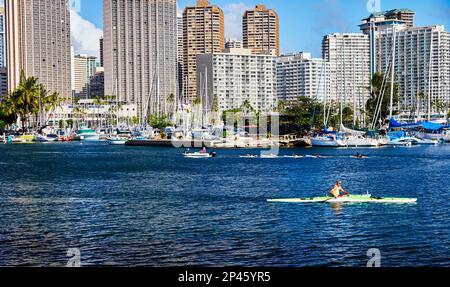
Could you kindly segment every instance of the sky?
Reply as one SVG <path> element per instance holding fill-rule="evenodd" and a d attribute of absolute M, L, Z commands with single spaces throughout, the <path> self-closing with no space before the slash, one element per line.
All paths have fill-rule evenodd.
<path fill-rule="evenodd" d="M 256 4 L 264 4 L 269 8 L 276 10 L 280 19 L 280 43 L 282 53 L 297 52 L 303 51 L 312 53 L 314 57 L 321 57 L 321 42 L 324 35 L 334 33 L 359 32 L 359 25 L 362 19 L 370 14 L 368 7 L 378 7 L 367 4 L 379 1 L 382 10 L 388 10 L 396 8 L 407 8 L 416 11 L 416 26 L 437 25 L 445 25 L 447 31 L 450 31 L 450 0 L 319 0 L 211 0 L 211 3 L 221 7 L 225 15 L 225 36 L 241 39 L 242 30 L 241 25 L 243 12 L 247 9 L 253 8 Z M 77 53 L 98 56 L 98 39 L 102 34 L 103 25 L 102 10 L 102 0 L 71 0 L 75 2 L 72 13 L 72 39 Z M 178 0 L 179 12 L 180 14 L 185 6 L 193 6 L 197 0 Z"/>

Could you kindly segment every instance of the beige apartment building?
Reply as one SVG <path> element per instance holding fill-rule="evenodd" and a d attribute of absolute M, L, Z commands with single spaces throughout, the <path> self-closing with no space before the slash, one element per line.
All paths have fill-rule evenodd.
<path fill-rule="evenodd" d="M 143 122 L 150 115 L 166 115 L 171 114 L 176 106 L 178 86 L 177 75 L 177 5 L 176 0 L 103 0 L 104 16 L 104 44 L 105 94 L 118 96 L 119 101 L 137 105 L 139 119 Z"/>
<path fill-rule="evenodd" d="M 73 59 L 73 81 L 74 86 L 72 87 L 75 97 L 79 99 L 87 99 L 91 98 L 90 83 L 91 77 L 95 76 L 96 66 L 96 57 L 84 55 L 76 55 Z"/>
<path fill-rule="evenodd" d="M 69 0 L 42 0 L 38 1 L 26 0 L 19 1 L 15 0 L 6 0 L 5 5 L 6 14 L 7 40 L 7 54 L 8 86 L 9 90 L 13 90 L 19 85 L 21 71 L 23 70 L 27 76 L 33 76 L 38 78 L 40 83 L 45 84 L 48 90 L 59 92 L 62 98 L 71 98 L 71 59 L 70 36 L 70 23 Z"/>
<path fill-rule="evenodd" d="M 270 54 L 280 56 L 279 31 L 279 18 L 276 12 L 271 9 L 267 9 L 265 5 L 257 5 L 255 9 L 251 10 L 245 12 L 243 18 L 243 40 L 244 48 L 251 49 L 253 54 Z"/>
<path fill-rule="evenodd" d="M 202 54 L 221 53 L 225 47 L 224 24 L 224 15 L 222 10 L 217 6 L 213 5 L 207 0 L 198 0 L 194 7 L 186 7 L 183 14 L 183 39 L 184 43 L 183 56 L 184 56 L 183 63 L 184 67 L 183 72 L 184 80 L 184 99 L 187 103 L 191 103 L 199 96 L 197 90 L 197 55 Z"/>

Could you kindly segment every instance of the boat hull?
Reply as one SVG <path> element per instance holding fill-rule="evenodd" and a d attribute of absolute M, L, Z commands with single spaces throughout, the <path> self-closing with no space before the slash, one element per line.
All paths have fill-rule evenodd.
<path fill-rule="evenodd" d="M 380 143 L 379 141 L 375 139 L 363 138 L 353 138 L 355 139 L 349 138 L 346 142 L 348 147 L 377 147 L 381 144 Z"/>
<path fill-rule="evenodd" d="M 213 156 L 209 154 L 204 155 L 202 154 L 185 154 L 184 157 L 186 158 L 195 159 L 199 159 L 212 158 Z"/>
<path fill-rule="evenodd" d="M 108 140 L 108 144 L 111 145 L 126 145 L 127 140 Z"/>
<path fill-rule="evenodd" d="M 345 142 L 341 140 L 327 139 L 316 138 L 312 138 L 311 141 L 311 145 L 314 147 L 345 147 L 347 146 Z"/>
<path fill-rule="evenodd" d="M 393 204 L 413 204 L 417 202 L 417 198 L 378 198 L 370 196 L 348 196 L 337 198 L 327 197 L 305 198 L 278 199 L 270 199 L 266 201 L 273 203 L 298 203 L 302 204 L 311 203 L 370 203 Z"/>

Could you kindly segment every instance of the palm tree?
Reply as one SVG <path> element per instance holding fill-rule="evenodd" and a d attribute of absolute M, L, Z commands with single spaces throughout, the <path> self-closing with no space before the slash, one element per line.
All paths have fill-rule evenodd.
<path fill-rule="evenodd" d="M 96 96 L 94 99 L 94 104 L 97 108 L 96 122 L 99 127 L 100 122 L 99 118 L 101 117 L 99 115 L 100 111 L 100 107 L 104 102 L 102 98 L 100 96 Z"/>
<path fill-rule="evenodd" d="M 172 92 L 168 97 L 167 99 L 170 105 L 170 109 L 168 110 L 173 110 L 173 114 L 175 114 L 176 110 L 175 105 L 175 96 Z"/>
<path fill-rule="evenodd" d="M 247 113 L 250 112 L 252 113 L 255 113 L 256 110 L 254 108 L 251 104 L 251 102 L 247 99 L 246 99 L 241 106 L 241 108 L 239 108 Z"/>
<path fill-rule="evenodd" d="M 6 116 L 15 116 L 21 120 L 22 124 L 22 131 L 25 131 L 25 125 L 28 121 L 30 116 L 34 114 L 38 108 L 38 92 L 37 78 L 33 77 L 26 77 L 24 72 L 22 69 L 21 73 L 20 82 L 17 88 L 12 92 L 3 98 L 2 105 Z"/>
<path fill-rule="evenodd" d="M 41 121 L 41 117 L 43 112 L 48 116 L 45 120 L 45 122 L 48 122 L 54 111 L 59 107 L 61 107 L 61 104 L 63 100 L 60 96 L 58 92 L 54 92 L 50 93 L 43 84 L 39 84 L 38 87 L 38 102 L 39 110 L 37 111 L 39 116 L 39 121 Z"/>

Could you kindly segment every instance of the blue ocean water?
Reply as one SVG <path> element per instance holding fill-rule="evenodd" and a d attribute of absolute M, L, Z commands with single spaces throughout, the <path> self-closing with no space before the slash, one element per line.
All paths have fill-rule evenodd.
<path fill-rule="evenodd" d="M 367 266 L 367 249 L 376 248 L 381 251 L 381 266 L 450 266 L 450 145 L 401 148 L 362 149 L 357 151 L 370 155 L 369 159 L 360 160 L 351 158 L 357 149 L 292 149 L 280 151 L 283 155 L 319 153 L 328 157 L 318 159 L 310 158 L 244 159 L 238 155 L 257 152 L 244 150 L 217 150 L 219 157 L 211 159 L 184 159 L 181 150 L 116 146 L 101 144 L 62 144 L 0 145 L 0 266 L 65 266 L 69 258 L 65 254 L 69 248 L 80 248 L 82 265 L 153 266 Z M 310 205 L 288 204 L 268 204 L 265 199 L 291 197 L 324 196 L 337 179 L 343 180 L 344 186 L 350 193 L 394 197 L 418 197 L 418 204 L 412 205 L 357 204 L 347 205 L 314 204 Z"/>

